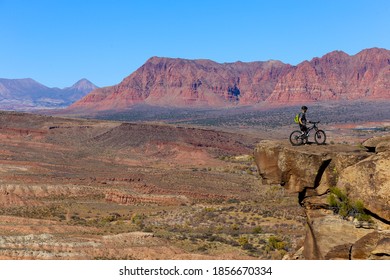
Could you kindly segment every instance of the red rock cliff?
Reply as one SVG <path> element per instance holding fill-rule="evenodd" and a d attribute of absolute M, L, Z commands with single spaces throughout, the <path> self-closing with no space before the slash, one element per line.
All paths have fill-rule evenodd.
<path fill-rule="evenodd" d="M 265 184 L 280 184 L 290 193 L 297 195 L 297 201 L 304 209 L 306 216 L 306 235 L 301 258 L 308 259 L 390 259 L 390 203 L 389 199 L 390 191 L 390 148 L 389 144 L 390 136 L 376 137 L 368 140 L 362 144 L 368 151 L 351 146 L 338 145 L 307 147 L 294 147 L 284 142 L 268 140 L 261 141 L 257 146 L 254 152 L 255 161 L 261 178 Z"/>
<path fill-rule="evenodd" d="M 390 50 L 374 48 L 361 51 L 353 57 L 340 51 L 334 51 L 320 58 L 315 58 L 310 61 L 305 61 L 296 66 L 292 66 L 278 61 L 257 62 L 245 63 L 241 62 L 220 64 L 209 60 L 193 60 L 152 57 L 146 63 L 116 86 L 108 87 L 95 90 L 85 97 L 71 106 L 70 109 L 109 110 L 121 110 L 138 103 L 157 105 L 183 107 L 223 107 L 241 105 L 252 105 L 263 101 L 279 103 L 328 100 L 342 100 L 390 98 Z"/>

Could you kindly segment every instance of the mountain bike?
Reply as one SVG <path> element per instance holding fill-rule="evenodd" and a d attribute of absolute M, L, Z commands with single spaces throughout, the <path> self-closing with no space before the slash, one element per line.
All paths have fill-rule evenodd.
<path fill-rule="evenodd" d="M 314 138 L 315 142 L 319 145 L 321 145 L 325 144 L 326 139 L 326 135 L 324 131 L 319 129 L 318 128 L 317 123 L 318 125 L 319 121 L 317 122 L 308 122 L 314 125 L 310 126 L 312 127 L 308 127 L 306 132 L 304 134 L 302 131 L 298 130 L 292 132 L 289 139 L 291 144 L 294 146 L 298 146 L 308 142 L 309 135 L 312 130 L 315 130 Z"/>

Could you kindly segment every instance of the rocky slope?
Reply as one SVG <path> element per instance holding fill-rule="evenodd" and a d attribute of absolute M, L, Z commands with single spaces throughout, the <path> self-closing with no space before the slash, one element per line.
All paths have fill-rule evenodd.
<path fill-rule="evenodd" d="M 340 51 L 335 51 L 327 54 L 320 58 L 315 58 L 310 61 L 305 61 L 295 66 L 288 65 L 278 61 L 257 62 L 245 63 L 241 62 L 220 64 L 209 60 L 193 60 L 152 57 L 146 63 L 116 86 L 108 87 L 95 90 L 85 97 L 71 106 L 70 109 L 76 111 L 80 109 L 94 111 L 127 109 L 135 104 L 143 103 L 160 106 L 193 107 L 223 107 L 241 105 L 251 105 L 263 102 L 282 103 L 303 102 L 327 100 L 386 99 L 390 98 L 390 50 L 374 48 L 364 50 L 352 56 Z"/>
<path fill-rule="evenodd" d="M 301 257 L 307 259 L 390 259 L 390 153 L 389 144 L 390 136 L 384 136 L 368 140 L 362 144 L 365 148 L 335 145 L 293 147 L 284 142 L 266 141 L 260 142 L 255 150 L 255 158 L 259 173 L 265 183 L 272 184 L 280 184 L 290 192 L 296 194 L 299 202 L 306 212 L 307 233 Z"/>
<path fill-rule="evenodd" d="M 292 196 L 281 197 L 282 187 L 260 186 L 251 154 L 259 138 L 253 136 L 212 130 L 161 124 L 136 124 L 80 119 L 71 119 L 12 112 L 0 112 L 0 259 L 233 259 L 281 259 L 286 252 L 294 252 L 303 245 L 304 234 L 304 212 Z"/>
<path fill-rule="evenodd" d="M 96 86 L 86 79 L 82 79 L 70 87 L 67 87 L 63 89 L 46 87 L 32 79 L 0 79 L 0 109 L 11 110 L 30 110 L 34 109 L 57 108 L 65 107 L 78 100 L 93 90 L 97 88 Z"/>

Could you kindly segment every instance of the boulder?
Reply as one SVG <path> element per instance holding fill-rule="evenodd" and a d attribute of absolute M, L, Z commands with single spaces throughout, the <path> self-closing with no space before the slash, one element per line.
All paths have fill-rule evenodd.
<path fill-rule="evenodd" d="M 340 171 L 339 178 L 337 184 L 338 188 L 346 191 L 347 195 L 353 200 L 359 200 L 363 202 L 366 209 L 380 219 L 390 222 L 390 152 L 385 152 L 381 153 L 375 154 L 359 162 Z"/>
<path fill-rule="evenodd" d="M 376 152 L 379 153 L 383 152 L 390 151 L 390 140 L 388 141 L 383 141 L 379 143 L 378 144 L 376 147 Z"/>
<path fill-rule="evenodd" d="M 376 152 L 389 151 L 390 145 L 389 146 L 390 140 L 390 135 L 385 135 L 383 136 L 377 137 L 373 137 L 368 139 L 361 144 L 369 151 L 374 152 Z M 379 151 L 377 150 L 379 147 Z"/>
<path fill-rule="evenodd" d="M 325 194 L 331 186 L 335 186 L 340 171 L 347 167 L 356 163 L 369 156 L 370 154 L 350 147 L 338 146 L 308 146 L 294 147 L 281 141 L 263 140 L 256 147 L 254 153 L 255 162 L 262 180 L 264 184 L 281 184 L 291 192 L 299 193 L 306 192 L 305 196 L 309 196 L 314 190 L 317 195 Z"/>
<path fill-rule="evenodd" d="M 390 232 L 381 232 L 375 231 L 366 235 L 361 238 L 356 242 L 351 249 L 351 259 L 390 259 Z"/>
<path fill-rule="evenodd" d="M 256 162 L 259 174 L 262 179 L 263 183 L 268 184 L 278 184 L 282 183 L 281 180 L 281 176 L 282 172 L 278 164 L 279 158 L 279 154 L 283 147 L 281 143 L 274 141 L 263 140 L 259 143 L 255 149 L 254 153 L 255 161 Z"/>
<path fill-rule="evenodd" d="M 315 188 L 315 185 L 318 185 L 318 173 L 331 161 L 327 153 L 317 152 L 309 152 L 297 147 L 292 148 L 287 146 L 281 142 L 271 141 L 264 140 L 260 142 L 257 146 L 254 153 L 255 161 L 259 171 L 259 174 L 265 184 L 281 184 L 289 191 L 293 193 L 297 193 L 301 192 L 307 188 Z"/>
<path fill-rule="evenodd" d="M 376 246 L 372 252 L 371 252 L 373 260 L 374 259 L 383 259 L 390 260 L 390 233 L 388 233 L 385 237 L 379 240 Z"/>
<path fill-rule="evenodd" d="M 343 219 L 339 215 L 334 215 L 331 211 L 321 210 L 314 210 L 306 209 L 308 229 L 306 236 L 304 246 L 304 255 L 306 259 L 350 259 L 350 250 L 354 243 L 370 232 L 374 232 L 374 228 L 369 230 L 355 227 L 354 224 L 347 220 Z"/>
<path fill-rule="evenodd" d="M 295 147 L 281 141 L 261 141 L 257 146 L 254 152 L 255 161 L 259 171 L 259 174 L 265 184 L 280 184 L 291 193 L 296 193 L 300 204 L 304 208 L 306 215 L 307 232 L 301 256 L 306 259 L 385 259 L 389 258 L 390 222 L 390 151 L 386 150 L 388 143 L 385 137 L 366 143 L 367 147 L 375 147 L 366 151 L 345 145 L 307 145 Z M 352 216 L 342 217 L 331 210 L 328 199 L 331 187 L 336 187 L 346 194 L 351 204 L 359 200 L 363 202 L 365 214 L 370 217 L 370 221 L 360 221 Z M 377 153 L 371 153 L 374 148 Z"/>

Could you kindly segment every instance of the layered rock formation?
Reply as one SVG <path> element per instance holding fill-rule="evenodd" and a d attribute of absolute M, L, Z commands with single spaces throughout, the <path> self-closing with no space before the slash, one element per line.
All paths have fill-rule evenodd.
<path fill-rule="evenodd" d="M 362 51 L 352 57 L 342 51 L 335 51 L 327 54 L 320 58 L 315 58 L 310 61 L 303 62 L 281 78 L 275 88 L 268 100 L 270 101 L 285 102 L 319 101 L 324 100 L 348 100 L 367 99 L 390 98 L 390 52 L 387 50 L 374 48 Z"/>
<path fill-rule="evenodd" d="M 144 103 L 152 105 L 184 107 L 221 107 L 243 105 L 251 105 L 263 102 L 284 103 L 329 100 L 386 99 L 390 98 L 390 50 L 375 48 L 364 50 L 352 57 L 340 51 L 332 52 L 320 58 L 315 58 L 310 61 L 305 61 L 296 66 L 292 66 L 278 61 L 257 62 L 245 63 L 241 62 L 220 64 L 209 60 L 193 60 L 152 57 L 146 63 L 116 86 L 108 87 L 95 90 L 69 108 L 76 111 L 81 109 L 93 111 L 112 110 L 124 110 L 135 104 Z"/>
<path fill-rule="evenodd" d="M 221 64 L 208 60 L 192 60 L 152 57 L 146 63 L 116 86 L 96 90 L 75 104 L 71 108 L 85 107 L 98 110 L 123 109 L 142 102 L 153 105 L 188 106 L 226 106 L 239 103 L 244 104 L 262 101 L 266 99 L 277 83 L 279 76 L 287 72 L 292 67 L 276 61 L 245 63 L 240 62 Z"/>
<path fill-rule="evenodd" d="M 363 143 L 367 150 L 346 146 L 311 146 L 293 147 L 283 142 L 267 141 L 260 142 L 255 150 L 255 158 L 259 173 L 264 182 L 268 184 L 281 184 L 289 191 L 296 194 L 300 204 L 305 210 L 307 218 L 307 233 L 303 250 L 303 258 L 308 259 L 390 259 L 390 199 L 390 150 L 387 145 L 389 136 L 372 139 Z"/>

